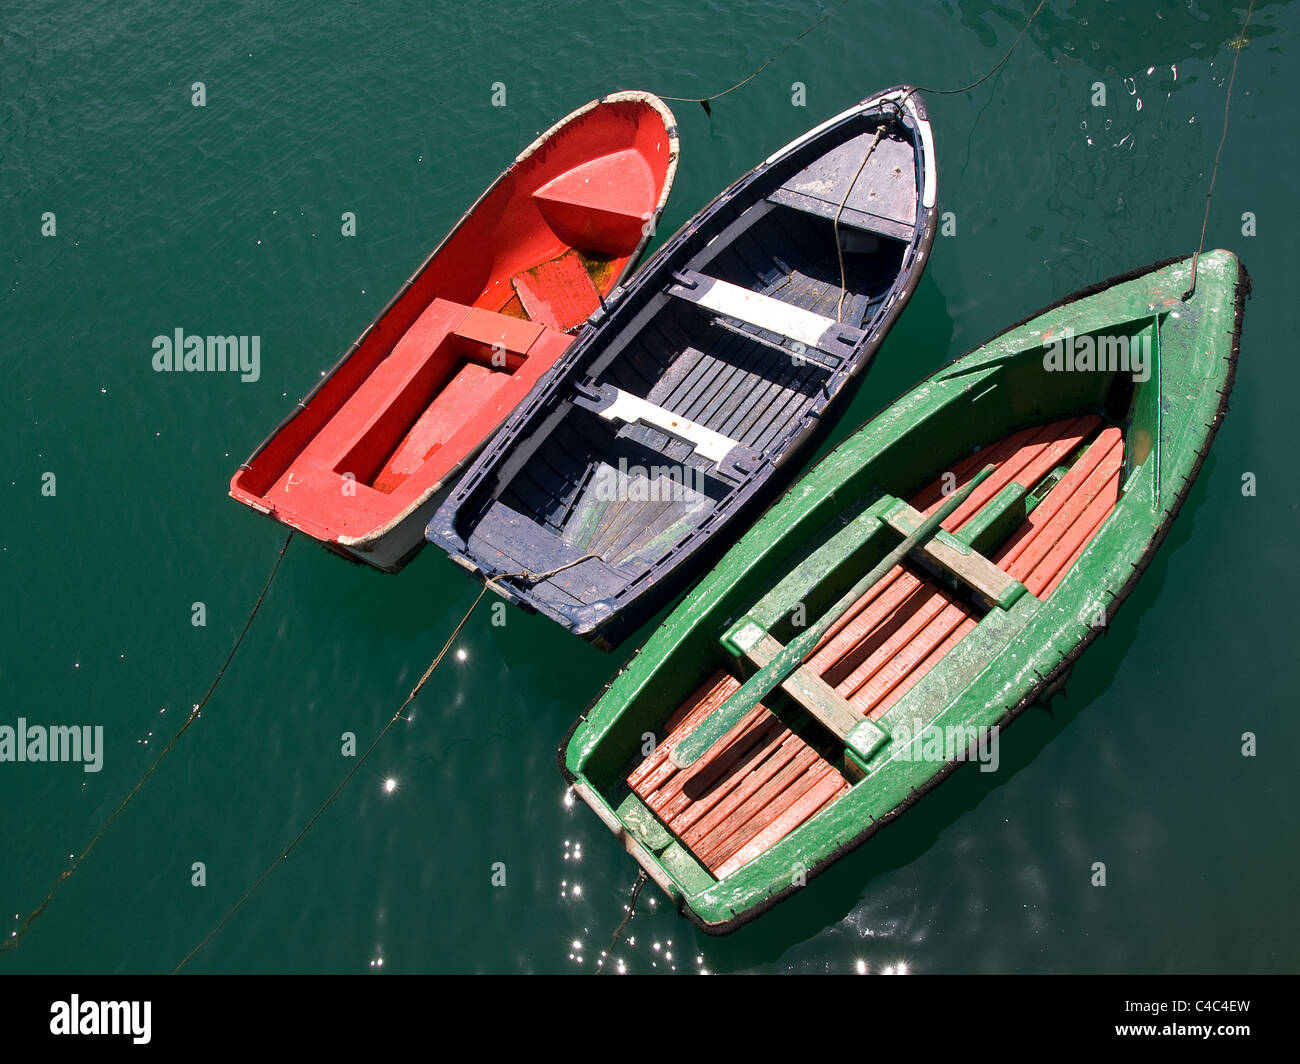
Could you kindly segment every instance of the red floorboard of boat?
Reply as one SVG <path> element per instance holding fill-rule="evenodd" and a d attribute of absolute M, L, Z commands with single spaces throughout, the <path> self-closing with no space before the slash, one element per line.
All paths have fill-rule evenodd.
<path fill-rule="evenodd" d="M 587 272 L 580 255 L 571 251 L 512 278 L 512 284 L 523 307 L 531 320 L 565 332 L 581 324 L 600 306 L 601 295 Z"/>

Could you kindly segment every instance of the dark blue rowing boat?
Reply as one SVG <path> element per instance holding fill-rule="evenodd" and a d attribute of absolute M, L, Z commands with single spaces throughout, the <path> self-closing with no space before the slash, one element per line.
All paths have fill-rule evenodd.
<path fill-rule="evenodd" d="M 736 182 L 683 227 L 625 287 L 616 288 L 585 331 L 496 434 L 433 518 L 425 535 L 505 597 L 608 649 L 665 604 L 785 481 L 779 474 L 851 382 L 865 370 L 919 282 L 935 233 L 935 154 L 925 108 L 915 90 L 904 87 L 871 97 L 790 143 Z"/>

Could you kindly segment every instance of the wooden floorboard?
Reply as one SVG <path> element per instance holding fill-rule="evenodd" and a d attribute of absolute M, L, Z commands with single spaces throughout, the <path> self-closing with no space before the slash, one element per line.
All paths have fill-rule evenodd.
<path fill-rule="evenodd" d="M 976 627 L 977 622 L 974 617 L 967 617 L 952 630 L 948 637 L 909 673 L 873 704 L 866 714 L 873 720 L 877 720 L 900 699 Z"/>
<path fill-rule="evenodd" d="M 1043 562 L 1028 578 L 1027 587 L 1031 593 L 1045 597 L 1052 591 L 1091 541 L 1097 530 L 1113 509 L 1118 500 L 1119 476 L 1119 462 L 1097 494 L 1089 499 L 1089 505 L 1047 555 Z"/>
<path fill-rule="evenodd" d="M 759 705 L 750 713 L 704 762 L 680 771 L 668 760 L 668 751 L 741 685 L 739 679 L 722 670 L 709 677 L 671 716 L 657 750 L 631 772 L 627 781 L 714 876 L 725 877 L 764 853 L 851 788 L 842 774 L 786 722 Z M 958 486 L 993 459 L 1000 468 L 981 488 L 976 503 L 957 511 L 952 527 L 958 529 L 1011 481 L 1030 487 L 1082 449 L 1071 468 L 992 559 L 1035 593 L 1050 594 L 1077 561 L 1117 502 L 1124 443 L 1119 428 L 1102 428 L 1099 419 L 1090 415 L 1023 430 L 954 464 Z M 894 705 L 977 626 L 979 612 L 908 562 L 894 569 L 832 626 L 807 663 L 863 714 L 876 720 Z M 933 510 L 942 502 L 942 481 L 924 487 L 911 501 L 916 508 Z M 808 727 L 807 717 L 800 715 L 796 728 Z"/>
<path fill-rule="evenodd" d="M 1110 468 L 1122 461 L 1122 438 L 1118 429 L 1112 428 L 1102 433 L 1079 460 L 1032 513 L 1024 525 L 996 553 L 993 560 L 1017 580 L 1024 582 L 1068 528 L 1085 504 L 1086 497 L 1098 493 L 1110 477 Z"/>
<path fill-rule="evenodd" d="M 970 611 L 959 606 L 946 594 L 928 582 L 909 601 L 907 610 L 895 611 L 888 626 L 882 625 L 881 630 L 887 637 L 877 642 L 870 639 L 861 649 L 856 648 L 831 671 L 833 676 L 825 677 L 839 693 L 852 702 L 874 676 L 907 660 L 909 654 L 916 655 L 922 650 L 926 652 L 946 635 L 932 632 L 932 624 L 946 610 L 951 609 L 964 615 Z M 923 654 L 914 659 L 919 661 Z"/>
<path fill-rule="evenodd" d="M 804 746 L 794 757 L 743 802 L 712 831 L 691 844 L 692 850 L 711 870 L 727 858 L 765 824 L 765 811 L 780 800 L 780 796 L 818 761 L 816 752 Z"/>
<path fill-rule="evenodd" d="M 766 852 L 794 829 L 815 815 L 850 788 L 848 781 L 834 773 L 825 773 L 819 782 L 809 789 L 788 809 L 755 835 L 715 869 L 715 874 L 721 879 Z"/>
<path fill-rule="evenodd" d="M 916 683 L 933 666 L 930 656 L 934 649 L 942 644 L 964 620 L 975 620 L 969 608 L 957 603 L 946 603 L 934 612 L 912 640 L 897 653 L 877 667 L 875 663 L 864 663 L 863 667 L 840 687 L 840 693 L 856 708 L 865 713 L 869 713 L 902 682 Z M 857 686 L 859 675 L 867 678 Z"/>

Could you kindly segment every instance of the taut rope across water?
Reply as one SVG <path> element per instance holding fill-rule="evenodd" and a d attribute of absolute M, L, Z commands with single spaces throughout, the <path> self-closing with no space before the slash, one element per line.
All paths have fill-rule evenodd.
<path fill-rule="evenodd" d="M 460 634 L 488 589 L 486 582 L 443 646 L 398 709 L 326 799 L 282 852 L 261 874 L 205 937 L 186 954 L 171 973 L 177 974 L 211 939 L 215 937 L 270 876 L 275 869 L 290 855 L 347 785 L 419 694 Z"/>
<path fill-rule="evenodd" d="M 184 722 L 141 777 L 99 829 L 85 848 L 57 878 L 40 904 L 31 911 L 19 929 L 0 945 L 0 952 L 16 947 L 23 939 L 34 921 L 43 914 L 62 884 L 74 873 L 134 797 L 151 777 L 185 732 L 199 717 L 202 710 L 212 696 L 244 640 L 260 608 L 279 569 L 293 535 L 291 530 L 281 547 L 275 563 L 240 633 L 219 671 L 201 700 L 195 704 Z"/>

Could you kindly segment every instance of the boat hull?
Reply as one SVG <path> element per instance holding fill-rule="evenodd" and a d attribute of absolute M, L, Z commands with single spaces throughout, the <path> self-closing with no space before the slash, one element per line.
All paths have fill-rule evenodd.
<path fill-rule="evenodd" d="M 727 530 L 742 527 L 787 482 L 793 461 L 823 430 L 827 414 L 849 396 L 918 285 L 935 236 L 935 164 L 932 133 L 917 92 L 904 87 L 869 98 L 781 149 L 726 190 L 664 245 L 631 284 L 614 294 L 606 310 L 490 443 L 431 521 L 426 535 L 503 596 L 608 650 L 645 622 L 722 551 Z"/>
<path fill-rule="evenodd" d="M 791 894 L 903 812 L 966 760 L 982 759 L 976 747 L 1058 685 L 1075 660 L 1101 634 L 1154 555 L 1179 511 L 1224 415 L 1235 369 L 1248 278 L 1233 255 L 1216 251 L 1202 257 L 1196 295 L 1182 302 L 1190 277 L 1190 260 L 1149 268 L 1065 300 L 946 367 L 892 405 L 823 460 L 745 536 L 685 600 L 578 721 L 560 751 L 561 769 L 572 786 L 691 921 L 712 934 L 729 932 Z M 806 599 L 810 615 L 823 607 L 828 588 L 868 564 L 870 551 L 852 557 L 828 552 L 832 533 L 843 537 L 857 502 L 870 503 L 874 485 L 914 498 L 917 509 L 937 505 L 945 471 L 959 483 L 982 459 L 972 448 L 1011 432 L 1023 444 L 1027 425 L 1057 426 L 1041 440 L 1068 439 L 1032 472 L 1038 507 L 988 556 L 1027 585 L 1000 605 L 981 602 L 968 629 L 927 668 L 891 702 L 870 684 L 836 686 L 869 723 L 870 743 L 854 732 L 837 747 L 820 724 L 795 729 L 816 750 L 805 758 L 823 791 L 806 788 L 746 837 L 736 835 L 727 846 L 701 831 L 711 812 L 692 822 L 691 803 L 718 801 L 714 779 L 674 788 L 672 760 L 694 725 L 689 713 L 723 668 L 743 677 L 733 642 L 749 620 L 784 639 L 795 629 L 768 607 L 782 595 Z M 1147 329 L 1159 343 L 1149 377 L 1047 368 L 1064 337 L 1143 334 Z M 1063 516 L 1063 528 L 1032 559 L 1034 512 L 1042 529 Z M 725 758 L 750 758 L 733 731 L 712 775 L 734 771 Z M 900 640 L 872 665 L 885 675 L 909 644 Z M 1077 470 L 1078 488 L 1057 506 L 1051 493 Z M 1070 431 L 1094 442 L 1076 456 L 1068 442 Z M 815 668 L 812 682 L 840 683 L 840 674 Z M 956 734 L 966 740 L 926 749 L 929 738 Z M 816 809 L 797 822 L 789 814 L 799 800 Z M 1094 525 L 1083 517 L 1098 499 L 1105 502 Z M 656 752 L 645 758 L 646 732 L 656 736 Z M 966 592 L 955 605 L 968 610 L 978 599 Z M 924 578 L 927 558 L 908 566 Z M 783 723 L 794 718 L 773 701 Z M 725 687 L 711 696 L 725 706 Z M 997 537 L 991 520 L 981 534 Z"/>
<path fill-rule="evenodd" d="M 625 91 L 591 102 L 545 132 L 486 191 L 335 366 L 240 468 L 231 481 L 230 496 L 344 555 L 387 571 L 398 571 L 422 547 L 424 527 L 452 482 L 558 358 L 606 295 L 634 270 L 670 191 L 678 154 L 675 121 L 663 103 L 649 94 Z"/>

